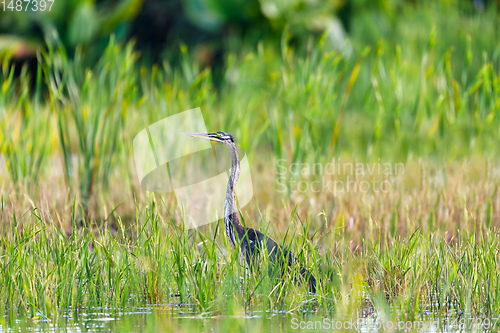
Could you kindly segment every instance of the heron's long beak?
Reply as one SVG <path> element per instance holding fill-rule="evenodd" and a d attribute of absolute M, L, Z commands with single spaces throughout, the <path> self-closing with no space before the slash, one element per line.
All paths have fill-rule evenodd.
<path fill-rule="evenodd" d="M 199 138 L 207 139 L 211 141 L 220 142 L 224 142 L 218 137 L 220 136 L 216 133 L 191 133 L 181 132 L 181 134 Z"/>
<path fill-rule="evenodd" d="M 193 137 L 205 138 L 206 139 L 211 139 L 211 138 L 208 133 L 193 133 L 185 132 L 181 132 L 181 134 Z"/>

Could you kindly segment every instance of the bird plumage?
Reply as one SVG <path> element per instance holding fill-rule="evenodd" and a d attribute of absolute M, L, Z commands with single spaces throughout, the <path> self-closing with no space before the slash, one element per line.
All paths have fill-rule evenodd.
<path fill-rule="evenodd" d="M 293 252 L 281 246 L 271 238 L 266 236 L 261 232 L 252 228 L 245 227 L 242 222 L 237 207 L 235 186 L 238 180 L 240 172 L 240 162 L 237 149 L 234 138 L 231 134 L 223 132 L 217 132 L 213 133 L 182 133 L 195 137 L 199 137 L 222 143 L 228 148 L 231 156 L 231 172 L 227 186 L 224 209 L 224 223 L 225 231 L 231 245 L 235 248 L 239 245 L 241 251 L 244 255 L 248 265 L 253 269 L 261 252 L 265 249 L 269 256 L 269 260 L 273 265 L 278 263 L 281 269 L 285 267 L 291 267 L 298 265 L 302 279 L 308 282 L 310 290 L 315 293 L 316 291 L 316 280 L 313 274 L 299 264 Z"/>

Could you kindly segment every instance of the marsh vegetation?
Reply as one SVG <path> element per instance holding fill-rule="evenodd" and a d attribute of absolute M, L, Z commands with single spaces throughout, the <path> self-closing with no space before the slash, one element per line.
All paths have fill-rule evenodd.
<path fill-rule="evenodd" d="M 1 188 L 0 257 L 0 325 L 11 327 L 51 328 L 75 325 L 91 330 L 84 318 L 112 318 L 102 326 L 112 329 L 132 329 L 139 319 L 146 330 L 161 325 L 182 330 L 259 328 L 278 331 L 291 329 L 292 318 L 307 320 L 373 318 L 387 322 L 485 320 L 495 323 L 500 314 L 500 195 L 497 190 L 500 184 L 500 55 L 498 9 L 494 6 L 470 15 L 445 6 L 422 5 L 403 11 L 389 38 L 380 29 L 377 44 L 364 40 L 362 31 L 353 32 L 351 55 L 329 48 L 322 39 L 311 38 L 303 50 L 296 50 L 286 29 L 279 47 L 263 42 L 228 55 L 221 83 L 214 84 L 211 69 L 194 61 L 188 48 L 183 46 L 180 66 L 165 62 L 147 66 L 132 45 L 111 41 L 95 66 L 86 66 L 85 53 L 78 49 L 70 57 L 62 44 L 54 43 L 39 54 L 37 70 L 17 69 L 17 75 L 6 57 L 0 68 L 0 184 Z M 183 215 L 173 193 L 148 193 L 141 188 L 135 172 L 132 143 L 135 135 L 149 124 L 192 107 L 200 107 L 209 130 L 231 132 L 249 156 L 255 198 L 240 211 L 246 225 L 256 227 L 292 249 L 300 262 L 318 277 L 317 294 L 308 293 L 307 287 L 294 283 L 293 273 L 280 277 L 248 271 L 223 234 L 221 222 L 186 230 Z M 315 184 L 358 184 L 375 181 L 390 183 L 389 189 L 370 186 L 366 190 L 333 190 Z M 355 166 L 337 173 L 325 172 L 332 161 Z M 373 172 L 356 173 L 356 164 L 383 166 Z M 322 172 L 305 172 L 301 166 L 323 165 Z M 399 166 L 402 171 L 385 173 L 384 164 Z"/>

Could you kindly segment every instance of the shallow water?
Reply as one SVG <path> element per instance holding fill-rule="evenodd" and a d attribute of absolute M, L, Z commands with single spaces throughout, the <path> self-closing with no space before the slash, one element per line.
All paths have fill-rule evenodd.
<path fill-rule="evenodd" d="M 0 318 L 0 332 L 113 332 L 293 332 L 340 331 L 377 332 L 445 332 L 483 331 L 494 332 L 499 331 L 500 324 L 496 318 L 484 319 L 469 317 L 463 317 L 459 320 L 450 318 L 438 320 L 392 321 L 381 317 L 370 316 L 358 319 L 348 318 L 328 318 L 316 313 L 307 313 L 300 315 L 283 312 L 272 312 L 256 311 L 234 316 L 206 316 L 195 314 L 185 307 L 180 308 L 175 306 L 157 306 L 155 307 L 136 307 L 121 311 L 114 311 L 110 309 L 101 309 L 91 310 L 77 314 L 62 315 L 55 321 L 36 316 L 31 319 L 27 318 L 21 319 L 7 315 Z"/>
<path fill-rule="evenodd" d="M 27 331 L 36 332 L 158 332 L 179 332 L 235 332 L 261 330 L 268 332 L 277 332 L 286 330 L 287 320 L 284 316 L 264 315 L 256 313 L 242 316 L 201 316 L 188 312 L 157 308 L 150 308 L 134 308 L 124 312 L 102 311 L 88 312 L 73 316 L 61 316 L 56 322 L 38 317 L 31 319 L 13 319 L 6 316 L 0 319 L 0 332 L 23 332 Z"/>

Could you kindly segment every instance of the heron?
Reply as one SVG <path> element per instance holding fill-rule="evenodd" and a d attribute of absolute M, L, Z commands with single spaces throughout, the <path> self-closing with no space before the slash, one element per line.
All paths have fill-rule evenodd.
<path fill-rule="evenodd" d="M 240 161 L 236 144 L 233 135 L 225 132 L 215 132 L 211 133 L 181 133 L 193 137 L 206 139 L 224 144 L 228 148 L 231 158 L 231 171 L 226 191 L 224 209 L 224 221 L 225 233 L 232 247 L 236 249 L 239 244 L 240 250 L 244 255 L 247 263 L 252 270 L 255 265 L 261 252 L 266 249 L 271 263 L 283 268 L 287 266 L 289 267 L 298 266 L 302 281 L 306 281 L 309 285 L 309 289 L 312 293 L 316 293 L 316 280 L 313 274 L 299 263 L 293 252 L 280 245 L 275 241 L 258 230 L 244 226 L 238 211 L 236 199 L 236 194 L 235 187 L 240 175 Z"/>

